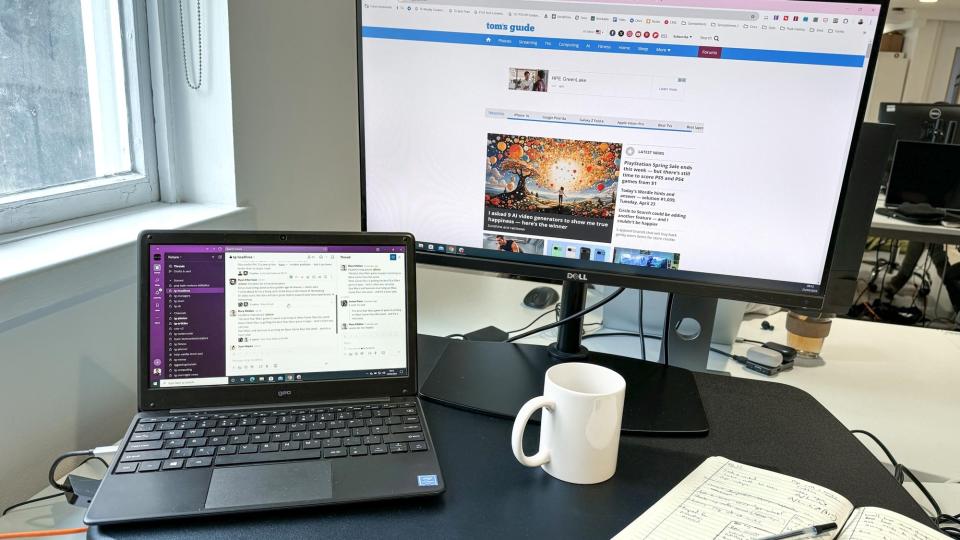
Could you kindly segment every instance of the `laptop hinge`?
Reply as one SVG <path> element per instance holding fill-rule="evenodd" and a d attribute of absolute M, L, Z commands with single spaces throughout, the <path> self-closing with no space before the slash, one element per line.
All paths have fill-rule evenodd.
<path fill-rule="evenodd" d="M 344 399 L 321 401 L 281 403 L 271 404 L 244 405 L 213 407 L 203 407 L 176 409 L 171 409 L 170 413 L 204 411 L 256 410 L 263 409 L 274 409 L 281 408 L 285 409 L 315 406 L 334 405 L 356 403 L 385 402 L 389 401 L 390 397 L 372 397 L 370 398 Z"/>

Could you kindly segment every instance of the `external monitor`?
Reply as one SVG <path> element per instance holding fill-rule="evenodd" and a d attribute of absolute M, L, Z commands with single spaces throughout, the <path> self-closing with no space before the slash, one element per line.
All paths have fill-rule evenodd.
<path fill-rule="evenodd" d="M 823 304 L 853 152 L 872 76 L 888 0 L 849 2 L 768 0 L 624 0 L 610 2 L 503 0 L 367 0 L 357 1 L 363 228 L 370 231 L 403 230 L 416 235 L 418 262 L 564 280 L 561 315 L 577 313 L 585 304 L 584 282 L 673 292 L 671 315 L 693 311 L 692 297 L 725 298 L 820 310 Z M 447 382 L 487 376 L 482 388 L 505 388 L 504 381 L 542 381 L 542 375 L 504 371 L 537 364 L 530 349 L 469 354 L 470 347 L 455 343 L 449 363 L 441 362 Z M 624 365 L 618 359 L 593 357 L 580 344 L 580 323 L 562 326 L 549 354 L 555 361 L 586 357 L 605 365 Z M 451 402 L 504 414 L 526 398 L 517 390 L 494 401 L 510 405 L 497 410 L 483 391 L 468 399 L 465 387 L 436 384 Z M 664 404 L 633 402 L 625 406 L 651 421 L 636 430 L 662 433 L 673 420 L 649 413 Z M 650 392 L 668 402 L 697 393 L 691 379 Z M 710 328 L 716 303 L 696 311 Z M 689 357 L 669 336 L 670 359 Z M 685 425 L 679 431 L 703 434 L 705 426 Z"/>
<path fill-rule="evenodd" d="M 896 124 L 896 140 L 936 142 L 952 142 L 946 140 L 950 122 L 960 122 L 960 105 L 912 103 L 902 103 L 882 102 L 880 106 L 878 122 Z"/>
<path fill-rule="evenodd" d="M 774 0 L 571 2 L 484 0 L 366 0 L 358 2 L 364 228 L 371 231 L 404 230 L 416 235 L 418 262 L 812 308 L 822 304 L 851 154 L 862 119 L 886 2 L 830 2 Z"/>
<path fill-rule="evenodd" d="M 899 140 L 896 146 L 890 178 L 887 189 L 886 202 L 887 206 L 896 206 L 903 203 L 927 203 L 936 208 L 951 210 L 960 210 L 960 145 L 952 145 Z"/>

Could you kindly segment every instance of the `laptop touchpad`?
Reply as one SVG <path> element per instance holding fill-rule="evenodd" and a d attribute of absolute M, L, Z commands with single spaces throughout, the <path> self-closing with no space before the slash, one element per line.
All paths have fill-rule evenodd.
<path fill-rule="evenodd" d="M 288 503 L 308 502 L 332 498 L 331 464 L 327 461 L 310 460 L 280 464 L 226 467 L 214 469 L 205 504 L 205 509 L 219 509 L 223 508 Z"/>

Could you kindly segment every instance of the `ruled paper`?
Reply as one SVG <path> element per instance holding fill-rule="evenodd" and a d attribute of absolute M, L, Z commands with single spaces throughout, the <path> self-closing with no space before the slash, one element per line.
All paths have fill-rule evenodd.
<path fill-rule="evenodd" d="M 777 473 L 737 463 L 721 457 L 710 457 L 663 498 L 618 534 L 614 540 L 638 540 L 645 539 L 668 540 L 750 540 L 820 524 L 834 522 L 841 526 L 853 510 L 852 504 L 840 495 L 814 484 Z M 818 538 L 833 538 L 836 532 Z"/>
<path fill-rule="evenodd" d="M 947 537 L 929 527 L 891 511 L 873 507 L 865 507 L 854 510 L 847 523 L 836 540 L 942 540 Z"/>

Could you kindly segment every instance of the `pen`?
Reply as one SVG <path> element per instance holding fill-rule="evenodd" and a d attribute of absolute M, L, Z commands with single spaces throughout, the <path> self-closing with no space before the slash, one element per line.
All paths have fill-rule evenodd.
<path fill-rule="evenodd" d="M 817 525 L 789 532 L 763 537 L 758 540 L 780 540 L 802 536 L 815 536 L 827 531 L 833 530 L 837 528 L 837 523 L 829 523 L 827 524 Z"/>

